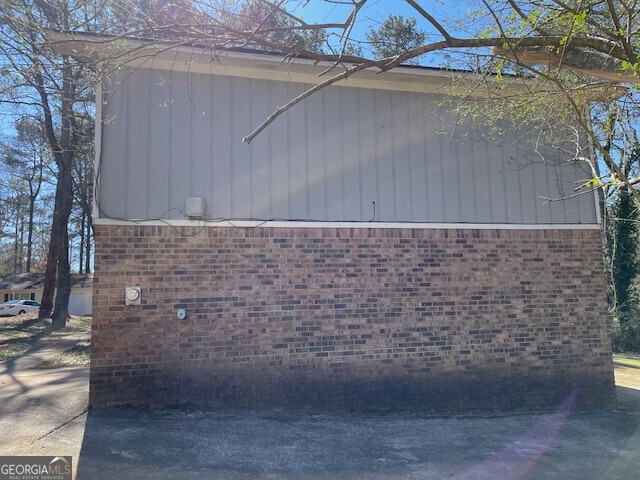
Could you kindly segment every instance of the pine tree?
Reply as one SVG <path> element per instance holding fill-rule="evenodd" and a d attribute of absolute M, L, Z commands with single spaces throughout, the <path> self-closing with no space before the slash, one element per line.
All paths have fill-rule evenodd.
<path fill-rule="evenodd" d="M 404 19 L 402 15 L 391 15 L 377 28 L 371 28 L 366 35 L 367 40 L 371 43 L 372 52 L 375 58 L 386 58 L 399 55 L 407 51 L 421 46 L 426 40 L 426 33 L 418 29 L 416 25 L 417 23 L 415 18 Z M 414 58 L 411 63 L 418 64 L 418 59 Z"/>

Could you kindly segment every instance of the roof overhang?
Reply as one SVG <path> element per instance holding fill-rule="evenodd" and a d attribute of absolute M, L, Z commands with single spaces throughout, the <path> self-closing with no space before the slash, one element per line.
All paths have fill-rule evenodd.
<path fill-rule="evenodd" d="M 300 56 L 237 48 L 224 48 L 188 44 L 184 42 L 166 42 L 88 33 L 73 33 L 48 30 L 49 47 L 56 53 L 70 56 L 80 61 L 93 64 L 104 74 L 118 67 L 143 68 L 290 82 L 312 85 L 319 85 L 356 64 L 345 62 L 318 61 Z M 533 77 L 482 74 L 474 72 L 414 66 L 399 66 L 389 70 L 382 71 L 374 66 L 354 73 L 334 84 L 340 86 L 436 94 L 472 98 L 479 100 L 529 95 L 541 88 L 543 94 L 552 94 Z M 577 86 L 569 93 L 580 102 L 594 102 L 610 103 L 627 93 L 627 89 L 619 84 L 608 82 L 596 82 Z M 563 101 L 563 94 L 557 92 L 554 101 Z"/>
<path fill-rule="evenodd" d="M 86 33 L 67 33 L 48 31 L 49 46 L 57 53 L 70 56 L 80 61 L 101 65 L 100 69 L 107 70 L 116 67 L 148 68 L 163 70 L 222 75 L 269 80 L 275 80 L 316 85 L 354 65 L 349 63 L 321 62 L 306 58 L 245 49 L 224 49 L 211 47 L 109 36 Z M 457 70 L 450 70 L 427 67 L 401 66 L 383 72 L 374 66 L 358 72 L 335 84 L 341 86 L 368 88 L 409 92 L 433 93 L 453 95 L 468 95 L 470 91 L 469 84 L 483 82 L 485 88 L 475 89 L 474 95 L 491 97 L 507 89 L 511 95 L 519 90 L 525 91 L 527 79 L 515 77 L 503 76 L 500 81 L 495 77 Z"/>

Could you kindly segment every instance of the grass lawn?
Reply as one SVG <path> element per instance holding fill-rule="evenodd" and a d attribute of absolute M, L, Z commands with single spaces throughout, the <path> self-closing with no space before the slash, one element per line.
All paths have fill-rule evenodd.
<path fill-rule="evenodd" d="M 615 364 L 623 366 L 630 367 L 640 368 L 640 355 L 636 354 L 615 354 L 614 352 L 613 359 Z"/>
<path fill-rule="evenodd" d="M 10 317 L 0 317 L 0 362 L 19 356 L 38 346 L 54 341 L 59 338 L 74 334 L 88 334 L 91 330 L 91 317 L 74 317 L 68 320 L 66 328 L 59 330 L 51 330 L 51 320 L 37 320 L 37 312 Z M 88 366 L 89 352 L 89 344 L 84 349 L 80 348 L 69 356 L 65 353 L 66 359 L 62 359 L 53 367 L 45 368 L 57 368 L 61 366 Z"/>
<path fill-rule="evenodd" d="M 51 369 L 67 367 L 84 367 L 90 365 L 90 342 L 79 342 L 77 345 L 66 351 L 53 357 L 52 359 L 45 361 L 33 367 L 35 369 Z"/>

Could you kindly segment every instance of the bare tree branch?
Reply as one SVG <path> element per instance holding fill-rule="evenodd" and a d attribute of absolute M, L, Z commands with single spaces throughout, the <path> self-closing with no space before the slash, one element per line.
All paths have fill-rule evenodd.
<path fill-rule="evenodd" d="M 443 37 L 447 41 L 451 40 L 452 38 L 448 31 L 430 14 L 421 6 L 413 0 L 405 0 L 408 4 L 412 6 L 418 13 L 436 28 L 436 29 Z"/>
<path fill-rule="evenodd" d="M 369 67 L 366 65 L 356 65 L 346 70 L 340 74 L 334 76 L 322 82 L 307 90 L 282 106 L 277 108 L 264 122 L 248 135 L 243 138 L 243 142 L 249 143 L 261 132 L 266 128 L 277 118 L 292 107 L 306 98 L 312 95 L 316 92 L 334 83 L 347 78 L 353 74 Z"/>

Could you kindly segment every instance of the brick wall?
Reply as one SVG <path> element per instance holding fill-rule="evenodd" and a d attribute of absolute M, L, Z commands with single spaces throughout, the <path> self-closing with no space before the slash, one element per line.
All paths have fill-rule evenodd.
<path fill-rule="evenodd" d="M 178 227 L 97 225 L 96 230 L 93 349 L 90 402 L 93 407 L 128 405 L 162 407 L 181 405 L 218 408 L 301 408 L 361 410 L 417 410 L 427 412 L 482 412 L 548 409 L 576 391 L 582 408 L 605 408 L 614 402 L 613 373 L 605 295 L 600 232 L 596 230 L 498 230 Z M 142 286 L 142 305 L 125 307 L 124 288 L 130 285 Z M 184 307 L 188 317 L 179 321 L 175 312 Z"/>

